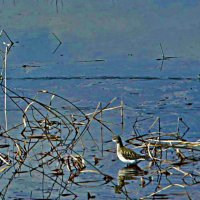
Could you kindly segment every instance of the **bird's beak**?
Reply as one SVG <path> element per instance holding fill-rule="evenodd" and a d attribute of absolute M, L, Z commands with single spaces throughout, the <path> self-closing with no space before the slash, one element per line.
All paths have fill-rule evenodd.
<path fill-rule="evenodd" d="M 105 143 L 109 143 L 113 141 L 114 140 L 107 140 L 109 141 L 105 141 Z"/>

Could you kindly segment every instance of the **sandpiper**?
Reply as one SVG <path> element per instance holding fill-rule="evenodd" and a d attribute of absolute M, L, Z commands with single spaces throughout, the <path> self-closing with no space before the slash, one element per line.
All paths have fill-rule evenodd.
<path fill-rule="evenodd" d="M 130 164 L 136 164 L 141 161 L 143 160 L 147 160 L 149 157 L 145 155 L 142 155 L 138 154 L 132 150 L 128 148 L 124 147 L 124 145 L 123 144 L 120 136 L 115 136 L 111 139 L 115 142 L 116 142 L 117 146 L 117 155 L 120 160 L 125 163 Z"/>

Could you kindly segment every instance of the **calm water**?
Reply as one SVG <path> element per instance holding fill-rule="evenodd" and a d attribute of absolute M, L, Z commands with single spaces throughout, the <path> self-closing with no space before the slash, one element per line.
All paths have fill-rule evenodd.
<path fill-rule="evenodd" d="M 141 128 L 146 130 L 156 117 L 160 117 L 163 130 L 167 132 L 176 131 L 177 117 L 182 117 L 190 129 L 187 139 L 194 141 L 199 140 L 200 97 L 199 93 L 200 55 L 199 37 L 200 33 L 200 5 L 199 1 L 169 1 L 165 2 L 158 0 L 154 1 L 108 0 L 83 0 L 62 0 L 44 0 L 40 1 L 32 0 L 9 0 L 0 2 L 0 28 L 6 31 L 15 44 L 9 53 L 7 75 L 8 86 L 16 92 L 33 98 L 37 91 L 44 89 L 57 93 L 70 100 L 86 112 L 94 111 L 99 101 L 104 105 L 117 96 L 116 102 L 112 105 L 119 105 L 121 100 L 125 103 L 125 126 L 123 132 L 120 126 L 113 126 L 114 133 L 122 133 L 124 141 L 133 131 L 132 126 L 137 116 L 152 117 L 152 121 L 144 122 Z M 37 179 L 38 174 L 36 173 L 31 177 L 27 175 L 17 177 L 7 192 L 6 199 L 25 198 L 47 198 L 48 189 L 42 197 L 41 180 Z M 108 184 L 97 187 L 86 187 L 74 186 L 73 191 L 80 194 L 79 199 L 86 199 L 89 191 L 96 196 L 96 199 L 125 199 L 124 195 L 116 194 L 112 184 Z M 106 173 L 116 178 L 112 181 L 117 184 L 117 175 L 124 165 L 118 161 L 112 162 L 109 158 L 116 159 L 116 154 L 105 152 L 102 163 L 99 167 Z M 146 190 L 140 187 L 139 178 L 128 183 L 127 191 L 137 185 L 131 194 L 131 198 L 138 198 L 148 193 L 152 192 L 150 187 Z M 8 106 L 9 128 L 20 121 L 19 112 L 10 100 Z M 1 93 L 0 111 L 1 117 L 0 122 L 4 127 L 3 98 L 3 93 Z M 199 194 L 198 184 L 190 188 L 195 199 Z M 162 52 L 159 44 L 161 43 L 165 56 L 177 57 L 162 61 Z M 112 122 L 118 121 L 117 113 L 106 117 Z M 59 188 L 55 188 L 54 195 L 48 197 L 53 199 L 57 198 Z M 99 153 L 94 151 L 88 151 L 88 158 L 92 161 L 92 155 Z M 91 179 L 90 175 L 83 174 L 79 180 Z M 168 198 L 187 199 L 186 196 L 172 196 Z M 44 180 L 47 187 L 51 188 L 53 183 Z M 105 148 L 114 148 L 114 143 L 108 143 Z M 174 189 L 169 192 L 179 194 L 183 191 Z M 106 134 L 106 140 L 111 140 L 111 134 Z M 59 38 L 62 43 L 58 48 L 59 43 L 54 34 Z M 100 131 L 94 125 L 92 132 Z M 49 97 L 40 97 L 45 101 L 49 101 Z M 61 109 L 63 105 L 58 102 L 57 108 Z M 197 170 L 200 164 L 195 164 Z M 86 136 L 86 141 L 91 139 Z M 96 138 L 100 136 L 94 134 Z"/>

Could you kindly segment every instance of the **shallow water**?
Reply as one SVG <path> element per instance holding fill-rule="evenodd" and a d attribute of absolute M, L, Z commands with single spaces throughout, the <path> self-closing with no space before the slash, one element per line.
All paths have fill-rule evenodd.
<path fill-rule="evenodd" d="M 112 127 L 113 131 L 122 135 L 124 140 L 130 137 L 133 130 L 132 126 L 137 117 L 145 118 L 152 117 L 152 120 L 144 121 L 141 126 L 141 131 L 146 131 L 156 117 L 160 117 L 162 130 L 168 132 L 176 131 L 178 117 L 182 118 L 190 128 L 186 138 L 191 141 L 196 141 L 199 137 L 200 98 L 199 93 L 200 53 L 199 38 L 199 16 L 200 2 L 176 1 L 171 2 L 155 1 L 146 2 L 126 0 L 122 2 L 113 0 L 99 1 L 69 1 L 48 1 L 18 1 L 10 0 L 0 2 L 0 27 L 6 31 L 14 43 L 8 58 L 7 79 L 7 86 L 19 94 L 32 97 L 40 90 L 47 90 L 59 94 L 73 102 L 85 112 L 93 112 L 100 101 L 105 106 L 112 98 L 117 97 L 113 105 L 119 105 L 122 100 L 125 105 L 125 123 L 123 131 L 120 125 Z M 32 176 L 22 174 L 14 180 L 5 197 L 11 199 L 20 198 L 28 199 L 47 198 L 50 190 L 55 189 L 49 197 L 54 199 L 59 196 L 59 186 L 53 188 L 50 179 L 44 180 L 45 184 L 37 178 L 38 174 L 34 172 Z M 113 184 L 106 184 L 98 187 L 75 186 L 70 188 L 79 195 L 78 199 L 87 199 L 87 191 L 95 195 L 97 199 L 126 199 L 125 195 L 116 194 Z M 116 159 L 116 155 L 105 151 L 99 167 L 105 173 L 115 178 L 113 182 L 117 184 L 117 173 L 125 166 L 119 161 L 112 162 L 110 158 Z M 154 191 L 154 186 L 146 188 L 140 188 L 140 176 L 134 180 L 130 181 L 127 187 L 131 198 L 138 198 Z M 8 126 L 10 127 L 22 121 L 22 115 L 12 102 L 8 100 Z M 181 189 L 174 188 L 170 192 L 166 192 L 167 197 L 171 199 L 180 199 L 187 198 Z M 112 113 L 105 117 L 111 122 L 120 123 L 120 113 Z M 88 159 L 92 162 L 93 155 L 101 156 L 96 147 L 92 147 L 87 152 Z M 194 199 L 199 195 L 198 184 L 187 189 Z M 92 132 L 98 143 L 100 140 L 99 126 L 93 125 Z M 3 100 L 0 104 L 1 117 L 0 122 L 4 128 Z M 91 177 L 86 173 L 77 178 L 81 180 L 89 180 L 94 177 L 91 172 Z M 162 61 L 162 52 L 159 44 L 161 43 L 165 56 L 177 57 Z M 61 110 L 67 106 L 58 101 L 56 107 Z M 112 143 L 107 143 L 104 148 L 109 149 L 116 146 Z M 49 102 L 50 96 L 41 96 L 42 101 Z M 199 164 L 195 162 L 194 166 L 188 165 L 187 170 L 193 167 L 198 170 Z M 111 140 L 111 134 L 105 134 L 105 141 Z M 90 144 L 92 139 L 86 135 L 84 140 Z M 53 34 L 59 38 L 62 43 L 59 47 L 59 42 Z M 167 185 L 167 181 L 163 180 L 163 187 Z M 26 192 L 21 189 L 28 185 Z M 141 163 L 142 169 L 147 163 Z M 0 93 L 2 100 L 4 93 Z M 172 181 L 179 179 L 175 177 Z"/>

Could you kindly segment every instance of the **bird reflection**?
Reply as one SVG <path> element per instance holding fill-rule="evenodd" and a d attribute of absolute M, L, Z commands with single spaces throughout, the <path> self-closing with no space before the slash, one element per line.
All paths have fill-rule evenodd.
<path fill-rule="evenodd" d="M 139 177 L 137 176 L 143 176 L 147 174 L 148 172 L 145 171 L 140 168 L 139 166 L 135 165 L 131 165 L 126 167 L 125 167 L 119 170 L 118 173 L 118 184 L 119 185 L 115 186 L 115 193 L 121 193 L 123 187 L 127 184 L 128 184 L 128 183 L 124 181 L 135 180 Z"/>

